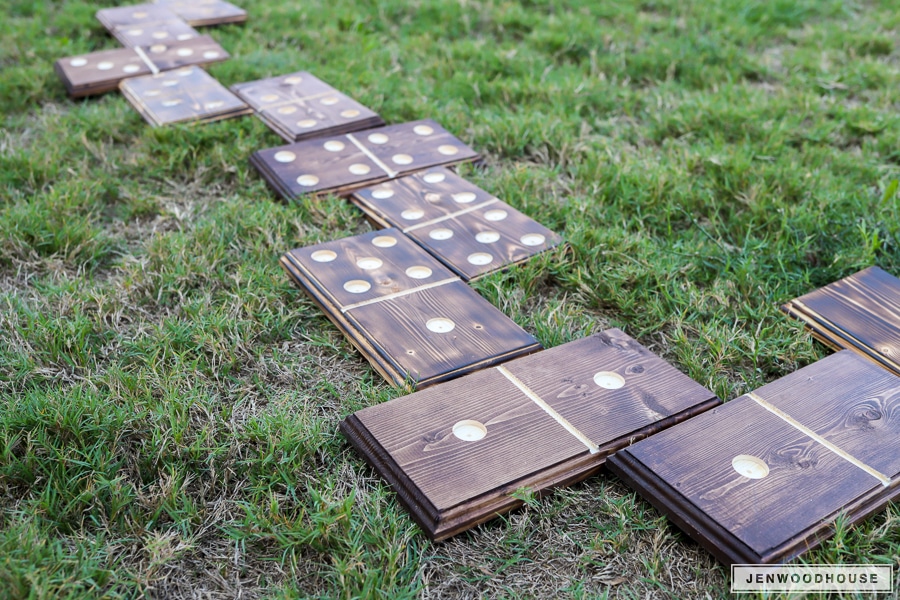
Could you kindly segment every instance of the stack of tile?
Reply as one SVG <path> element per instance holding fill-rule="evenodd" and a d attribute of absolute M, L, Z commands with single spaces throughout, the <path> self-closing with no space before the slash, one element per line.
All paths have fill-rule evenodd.
<path fill-rule="evenodd" d="M 793 300 L 783 306 L 783 310 L 790 315 L 803 321 L 817 339 L 835 349 L 850 349 L 900 376 L 900 280 L 877 267 L 871 267 Z"/>
<path fill-rule="evenodd" d="M 303 71 L 281 76 L 233 85 L 231 89 L 252 107 L 263 122 L 286 141 L 294 142 L 313 137 L 334 136 L 383 125 L 384 121 L 378 114 L 333 88 L 308 72 Z"/>

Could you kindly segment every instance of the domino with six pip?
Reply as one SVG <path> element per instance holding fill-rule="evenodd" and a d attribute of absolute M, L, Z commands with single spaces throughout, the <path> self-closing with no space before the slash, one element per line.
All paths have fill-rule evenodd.
<path fill-rule="evenodd" d="M 350 199 L 381 227 L 397 227 L 465 279 L 470 280 L 524 261 L 531 257 L 561 244 L 561 237 L 484 190 L 445 168 L 437 167 L 353 192 Z"/>

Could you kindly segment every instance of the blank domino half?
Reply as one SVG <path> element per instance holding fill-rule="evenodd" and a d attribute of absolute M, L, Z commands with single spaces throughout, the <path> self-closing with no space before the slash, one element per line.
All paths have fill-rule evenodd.
<path fill-rule="evenodd" d="M 445 168 L 438 167 L 356 191 L 351 196 L 351 201 L 359 207 L 375 222 L 382 226 L 397 227 L 467 281 L 521 262 L 562 243 L 560 236 L 485 191 Z"/>
<path fill-rule="evenodd" d="M 290 276 L 322 309 L 379 372 L 389 381 L 398 385 L 409 383 L 419 388 L 539 349 L 538 342 L 441 264 L 398 231 L 387 229 L 293 250 L 282 257 L 281 263 Z"/>
<path fill-rule="evenodd" d="M 437 166 L 445 166 L 477 160 L 479 155 L 432 120 L 421 120 L 343 135 L 314 139 L 255 152 L 251 157 L 251 164 L 258 169 L 266 181 L 284 198 L 291 199 L 307 194 L 335 193 L 342 194 L 364 186 L 399 177 L 412 172 Z"/>
<path fill-rule="evenodd" d="M 841 514 L 852 524 L 882 508 L 900 493 L 900 379 L 850 351 L 842 351 L 738 398 L 714 410 L 639 442 L 610 458 L 609 468 L 725 564 L 781 563 L 797 557 L 834 534 L 834 522 Z"/>
<path fill-rule="evenodd" d="M 254 109 L 263 122 L 287 141 L 294 142 L 309 138 L 327 135 L 336 135 L 381 126 L 384 122 L 378 114 L 330 86 L 309 73 L 302 71 L 277 77 L 233 85 L 231 89 Z"/>
<path fill-rule="evenodd" d="M 116 90 L 120 82 L 127 78 L 151 74 L 191 65 L 204 65 L 225 60 L 230 56 L 221 46 L 208 36 L 200 36 L 183 42 L 159 43 L 149 46 L 133 48 L 121 48 L 90 53 L 57 60 L 54 67 L 69 95 L 74 98 L 94 95 Z"/>
<path fill-rule="evenodd" d="M 341 429 L 353 446 L 390 484 L 412 516 L 431 539 L 442 540 L 522 504 L 513 494 L 523 489 L 539 494 L 552 488 L 577 482 L 599 469 L 609 455 L 624 446 L 718 404 L 718 398 L 616 328 L 494 367 L 356 412 L 341 423 Z"/>
<path fill-rule="evenodd" d="M 252 109 L 200 67 L 186 67 L 153 75 L 126 79 L 120 85 L 120 89 L 129 101 L 151 125 L 156 126 L 186 122 L 208 122 L 248 114 Z"/>

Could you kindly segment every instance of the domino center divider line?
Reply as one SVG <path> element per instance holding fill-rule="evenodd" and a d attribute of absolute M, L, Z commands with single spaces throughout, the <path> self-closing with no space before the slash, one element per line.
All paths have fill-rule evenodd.
<path fill-rule="evenodd" d="M 159 74 L 160 70 L 150 59 L 143 50 L 142 48 L 136 46 L 133 49 L 136 53 L 148 67 L 154 75 Z"/>
<path fill-rule="evenodd" d="M 822 445 L 835 454 L 871 475 L 877 479 L 886 487 L 891 484 L 891 478 L 881 473 L 872 467 L 867 465 L 805 426 L 786 413 L 782 411 L 753 392 L 750 392 L 746 395 L 758 404 L 790 425 Z"/>
<path fill-rule="evenodd" d="M 417 292 L 462 280 L 457 277 L 453 277 L 413 288 L 389 294 L 341 307 L 339 311 L 343 314 L 350 310 L 361 307 L 409 295 Z"/>
<path fill-rule="evenodd" d="M 530 399 L 535 403 L 564 428 L 586 446 L 592 455 L 599 452 L 599 447 L 586 436 L 571 424 L 568 420 L 555 410 L 513 374 L 503 366 L 494 367 Z"/>
<path fill-rule="evenodd" d="M 403 233 L 407 233 L 423 227 L 430 226 L 480 209 L 500 201 L 498 197 L 492 199 L 465 209 L 421 223 L 410 226 L 402 230 Z"/>
<path fill-rule="evenodd" d="M 399 173 L 390 169 L 388 166 L 379 159 L 368 149 L 363 145 L 351 134 L 346 134 L 345 138 L 347 138 L 391 178 L 396 178 Z"/>

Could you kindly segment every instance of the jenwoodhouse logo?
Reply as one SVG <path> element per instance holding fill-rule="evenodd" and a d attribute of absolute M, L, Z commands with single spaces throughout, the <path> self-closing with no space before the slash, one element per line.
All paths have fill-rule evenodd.
<path fill-rule="evenodd" d="M 732 565 L 731 592 L 781 592 L 796 593 L 819 592 L 849 592 L 890 593 L 893 588 L 893 573 L 890 565 Z"/>

